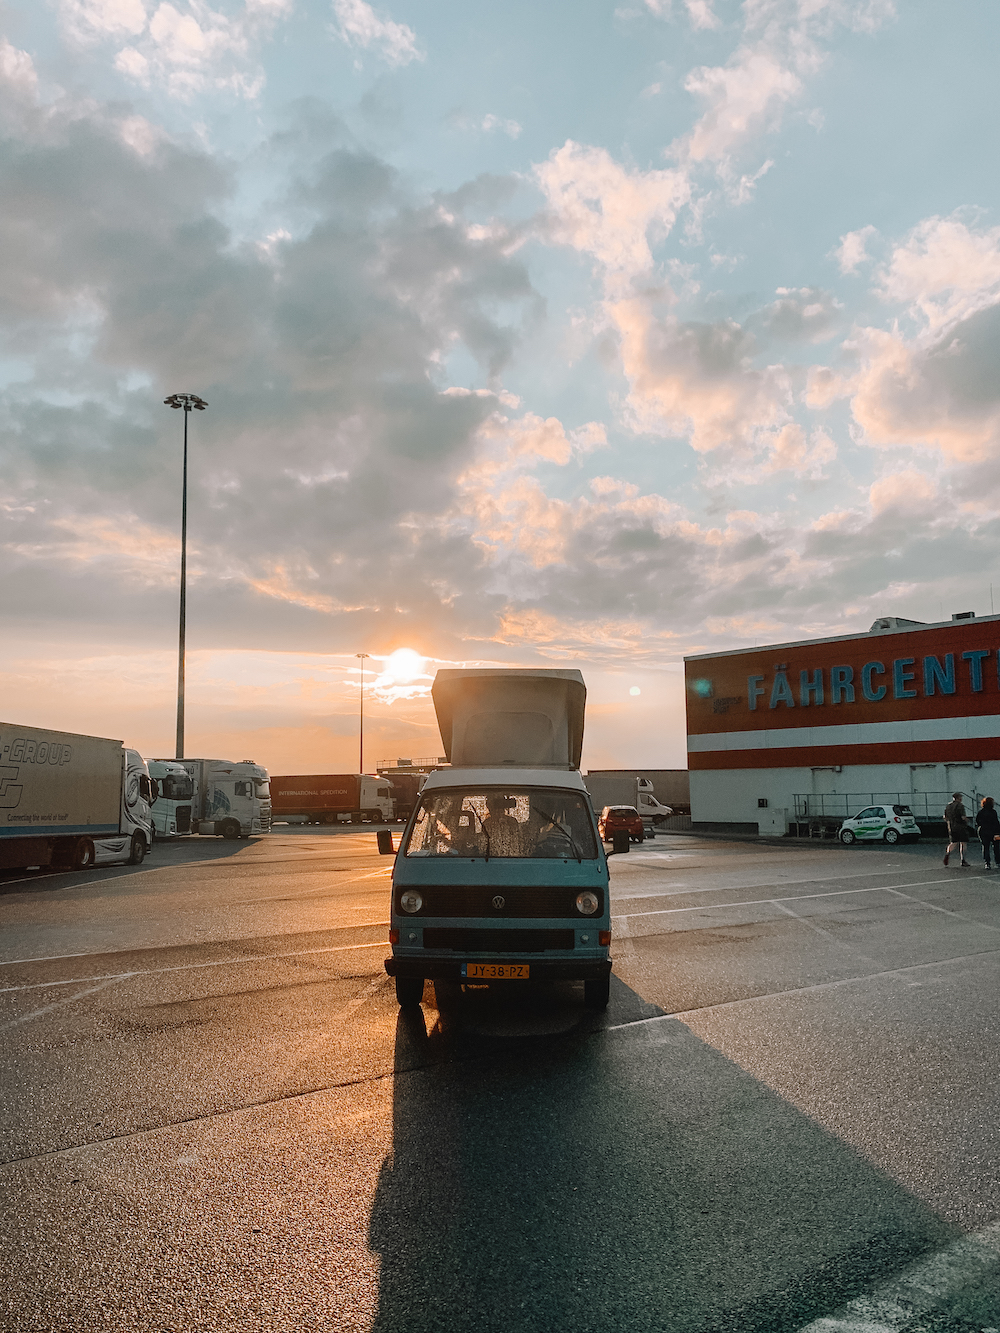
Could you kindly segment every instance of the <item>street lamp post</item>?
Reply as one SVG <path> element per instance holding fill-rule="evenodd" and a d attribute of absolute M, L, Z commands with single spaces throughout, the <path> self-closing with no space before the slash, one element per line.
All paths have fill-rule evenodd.
<path fill-rule="evenodd" d="M 203 412 L 209 405 L 197 395 L 188 393 L 171 394 L 164 400 L 164 404 L 174 409 L 183 409 L 184 415 L 182 505 L 180 585 L 177 709 L 176 738 L 176 759 L 184 758 L 185 657 L 186 611 L 186 555 L 187 509 L 188 445 L 188 416 L 192 408 Z"/>
<path fill-rule="evenodd" d="M 364 690 L 364 662 L 370 655 L 362 652 L 354 655 L 361 660 L 361 679 L 360 702 L 359 725 L 359 773 L 363 774 L 364 770 L 363 757 L 364 752 L 363 741 L 363 724 L 364 714 L 363 710 Z"/>

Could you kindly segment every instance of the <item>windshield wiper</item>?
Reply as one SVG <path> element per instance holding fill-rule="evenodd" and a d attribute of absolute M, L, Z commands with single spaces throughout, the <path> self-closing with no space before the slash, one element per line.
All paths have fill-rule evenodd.
<path fill-rule="evenodd" d="M 573 834 L 569 827 L 564 824 L 553 816 L 542 810 L 538 806 L 533 806 L 534 811 L 545 819 L 568 839 L 573 853 L 580 864 L 582 864 L 583 857 Z"/>

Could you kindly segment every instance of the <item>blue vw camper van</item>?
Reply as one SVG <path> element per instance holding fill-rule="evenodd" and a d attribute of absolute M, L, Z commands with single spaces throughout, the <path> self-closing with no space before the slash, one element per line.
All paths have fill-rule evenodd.
<path fill-rule="evenodd" d="M 403 1007 L 420 1004 L 426 979 L 506 986 L 528 981 L 582 980 L 586 1005 L 603 1010 L 609 997 L 611 929 L 607 863 L 590 800 L 580 773 L 586 691 L 582 675 L 576 670 L 440 670 L 431 689 L 449 767 L 429 774 L 407 826 L 394 864 L 390 937 L 392 956 L 385 965 Z"/>

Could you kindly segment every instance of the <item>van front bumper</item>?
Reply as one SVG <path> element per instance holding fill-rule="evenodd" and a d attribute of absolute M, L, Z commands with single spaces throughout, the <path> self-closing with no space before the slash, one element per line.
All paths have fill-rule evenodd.
<path fill-rule="evenodd" d="M 546 981 L 559 980 L 597 980 L 609 975 L 612 968 L 612 959 L 546 960 L 531 955 L 523 958 L 502 957 L 504 962 L 522 962 L 530 967 L 530 979 Z M 495 961 L 480 957 L 476 959 L 463 959 L 420 958 L 405 956 L 393 956 L 385 959 L 385 970 L 389 976 L 462 982 L 461 967 L 464 961 Z"/>

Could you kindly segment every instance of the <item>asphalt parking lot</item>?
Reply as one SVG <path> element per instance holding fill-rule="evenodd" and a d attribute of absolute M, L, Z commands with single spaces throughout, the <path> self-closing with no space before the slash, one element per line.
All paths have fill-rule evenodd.
<path fill-rule="evenodd" d="M 419 1015 L 401 1015 L 383 970 L 390 858 L 377 856 L 373 830 L 286 830 L 243 844 L 196 838 L 158 848 L 145 867 L 8 878 L 0 887 L 2 1246 L 1 1328 L 15 1330 L 244 1330 L 633 1329 L 767 1333 L 805 1329 L 983 1330 L 1000 1328 L 997 1057 L 1000 1053 L 1000 876 L 942 866 L 937 845 L 885 848 L 741 842 L 670 835 L 611 859 L 615 939 L 612 1001 L 606 1015 L 585 1011 L 575 985 L 427 989 Z"/>

